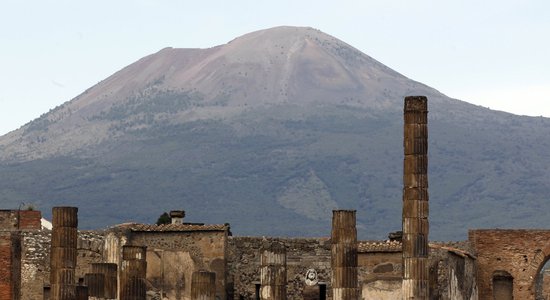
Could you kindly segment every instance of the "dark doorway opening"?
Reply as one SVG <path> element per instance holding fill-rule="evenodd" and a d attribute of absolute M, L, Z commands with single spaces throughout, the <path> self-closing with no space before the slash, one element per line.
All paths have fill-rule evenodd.
<path fill-rule="evenodd" d="M 504 271 L 495 271 L 493 274 L 493 300 L 513 300 L 513 278 L 508 272 Z"/>

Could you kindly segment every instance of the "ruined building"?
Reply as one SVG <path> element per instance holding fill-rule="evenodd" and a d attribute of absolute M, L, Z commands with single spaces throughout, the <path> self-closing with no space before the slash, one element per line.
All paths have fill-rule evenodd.
<path fill-rule="evenodd" d="M 354 210 L 333 211 L 332 231 L 322 238 L 232 237 L 229 224 L 211 225 L 186 222 L 184 210 L 171 211 L 172 224 L 158 225 L 127 223 L 96 231 L 78 231 L 77 208 L 65 207 L 53 208 L 53 230 L 41 227 L 41 212 L 29 210 L 0 210 L 0 300 L 85 299 L 229 299 L 233 300 L 248 299 L 424 299 L 467 300 L 548 299 L 550 295 L 550 281 L 543 267 L 550 257 L 550 230 L 470 230 L 468 241 L 443 243 L 429 242 L 427 158 L 427 100 L 423 97 L 411 97 L 405 102 L 404 149 L 403 232 L 392 233 L 386 241 L 358 241 Z"/>

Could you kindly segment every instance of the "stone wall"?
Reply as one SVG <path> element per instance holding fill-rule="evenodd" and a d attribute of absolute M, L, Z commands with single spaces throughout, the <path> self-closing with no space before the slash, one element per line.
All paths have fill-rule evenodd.
<path fill-rule="evenodd" d="M 23 280 L 27 276 L 26 271 L 28 266 L 24 264 L 25 236 L 32 233 L 37 232 L 41 229 L 41 215 L 40 211 L 24 210 L 0 210 L 0 232 L 1 236 L 0 247 L 0 299 L 21 299 L 24 294 L 23 287 Z M 34 264 L 32 268 L 36 268 Z"/>
<path fill-rule="evenodd" d="M 362 299 L 401 299 L 402 269 L 402 256 L 401 251 L 375 251 L 360 252 L 358 256 L 359 264 L 359 277 Z"/>
<path fill-rule="evenodd" d="M 42 231 L 24 232 L 23 234 L 21 272 L 22 300 L 31 300 L 42 299 L 44 285 L 49 285 L 50 263 L 50 251 L 51 231 L 47 230 Z"/>
<path fill-rule="evenodd" d="M 430 299 L 445 300 L 477 300 L 478 294 L 476 279 L 477 270 L 475 257 L 470 254 L 470 252 L 465 250 L 463 242 L 460 245 L 448 243 L 443 244 L 440 243 L 436 244 L 430 244 L 429 268 L 430 284 Z"/>
<path fill-rule="evenodd" d="M 256 286 L 260 280 L 259 272 L 260 268 L 259 251 L 263 245 L 272 241 L 282 242 L 287 247 L 287 289 L 288 299 L 304 299 L 309 296 L 305 282 L 306 271 L 311 268 L 316 269 L 320 282 L 326 285 L 326 299 L 332 299 L 330 283 L 331 270 L 330 261 L 330 238 L 285 238 L 231 237 L 229 241 L 228 254 L 228 279 L 234 290 L 233 299 L 256 299 Z M 469 252 L 466 243 L 430 244 L 430 299 L 447 300 L 477 300 L 475 259 Z M 397 242 L 360 242 L 358 248 L 358 283 L 361 290 L 362 299 L 394 300 L 402 298 L 402 263 L 401 244 Z"/>
<path fill-rule="evenodd" d="M 230 237 L 228 249 L 228 278 L 229 284 L 234 290 L 233 297 L 227 299 L 255 299 L 256 291 L 256 286 L 260 281 L 260 249 L 267 243 L 275 241 L 284 244 L 286 248 L 287 262 L 287 294 L 289 300 L 296 299 L 304 299 L 305 279 L 305 275 L 308 269 L 314 269 L 317 271 L 319 282 L 327 285 L 327 299 L 331 299 L 329 289 L 331 272 L 330 259 L 330 239 L 326 238 L 321 238 L 317 239 L 313 238 L 275 238 L 253 237 Z"/>
<path fill-rule="evenodd" d="M 32 210 L 0 210 L 0 230 L 5 231 L 15 231 L 40 230 L 41 228 L 41 212 Z"/>
<path fill-rule="evenodd" d="M 134 231 L 128 238 L 128 244 L 147 246 L 147 279 L 150 284 L 150 290 L 165 294 L 167 298 L 176 300 L 191 299 L 191 281 L 193 271 L 205 270 L 216 273 L 216 296 L 222 299 L 226 299 L 226 253 L 227 231 L 173 231 L 150 232 L 144 231 Z"/>
<path fill-rule="evenodd" d="M 79 231 L 79 236 L 77 244 L 77 264 L 75 274 L 76 279 L 80 280 L 84 279 L 86 273 L 91 273 L 91 263 L 100 263 L 104 262 L 103 255 L 104 241 L 105 239 L 104 232 L 100 231 Z"/>
<path fill-rule="evenodd" d="M 550 230 L 495 230 L 469 230 L 469 240 L 477 257 L 477 265 L 478 273 L 477 282 L 480 300 L 492 300 L 494 291 L 493 280 L 500 285 L 507 277 L 512 287 L 513 299 L 535 300 L 536 279 L 541 269 L 550 256 Z"/>
<path fill-rule="evenodd" d="M 38 231 L 27 231 L 22 233 L 21 278 L 21 300 L 34 300 L 43 298 L 44 286 L 49 286 L 50 282 L 50 256 L 51 234 L 51 230 L 42 230 Z M 77 257 L 76 280 L 83 278 L 85 273 L 89 272 L 89 263 L 96 262 L 101 262 L 102 258 L 101 254 L 103 246 L 103 233 L 99 231 L 80 231 L 79 235 L 77 252 L 78 258 Z"/>

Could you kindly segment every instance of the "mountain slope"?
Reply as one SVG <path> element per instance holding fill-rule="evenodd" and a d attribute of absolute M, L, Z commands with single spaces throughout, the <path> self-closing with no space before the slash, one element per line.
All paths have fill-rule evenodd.
<path fill-rule="evenodd" d="M 236 234 L 289 235 L 327 235 L 330 224 L 330 210 L 337 207 L 358 209 L 359 235 L 369 238 L 383 238 L 386 233 L 400 229 L 402 154 L 402 98 L 408 94 L 428 95 L 430 114 L 430 181 L 432 238 L 441 239 L 463 238 L 468 227 L 547 227 L 545 211 L 550 159 L 546 153 L 550 143 L 548 119 L 523 117 L 493 111 L 449 98 L 433 89 L 403 76 L 341 41 L 312 28 L 278 27 L 245 35 L 223 45 L 207 49 L 164 49 L 124 68 L 72 100 L 0 139 L 0 200 L 16 208 L 22 202 L 34 202 L 47 213 L 52 205 L 68 204 L 80 206 L 81 224 L 85 227 L 105 226 L 127 220 L 152 221 L 165 210 L 185 208 L 191 220 L 218 223 L 230 222 Z"/>

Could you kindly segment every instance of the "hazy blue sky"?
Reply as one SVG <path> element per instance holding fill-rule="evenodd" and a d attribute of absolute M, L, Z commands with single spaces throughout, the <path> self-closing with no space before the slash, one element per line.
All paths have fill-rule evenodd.
<path fill-rule="evenodd" d="M 444 1 L 345 1 L 261 0 L 199 1 L 125 0 L 105 1 L 1 0 L 0 6 L 0 135 L 13 130 L 60 104 L 73 98 L 89 87 L 136 60 L 166 47 L 201 48 L 222 44 L 251 31 L 282 25 L 310 26 L 339 38 L 406 76 L 435 88 L 449 96 L 492 108 L 521 114 L 550 116 L 550 1 L 472 1 L 468 0 Z"/>

